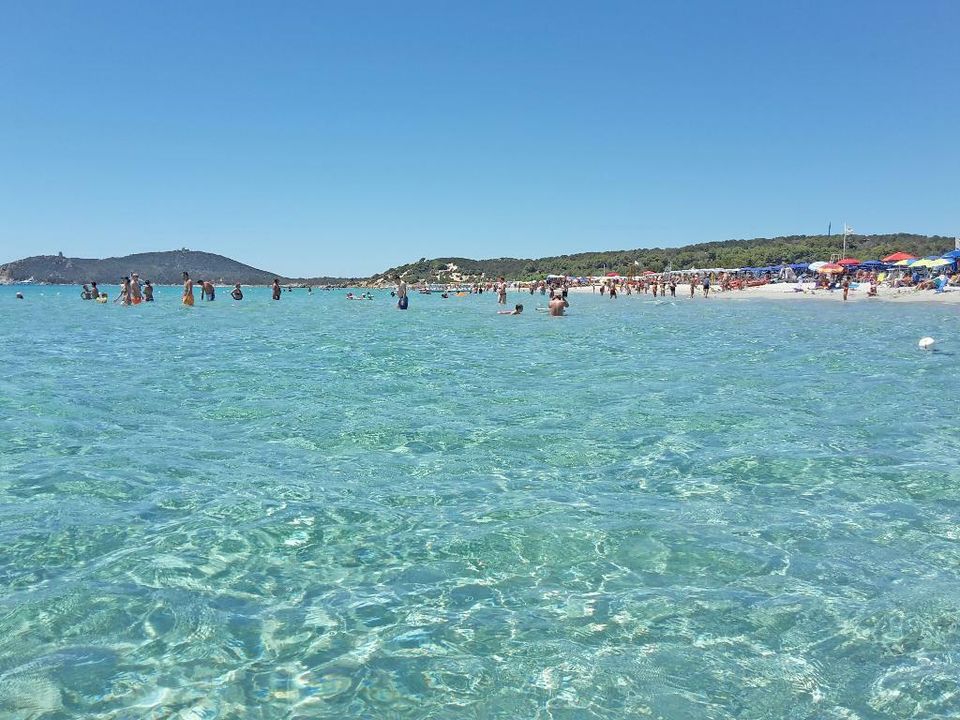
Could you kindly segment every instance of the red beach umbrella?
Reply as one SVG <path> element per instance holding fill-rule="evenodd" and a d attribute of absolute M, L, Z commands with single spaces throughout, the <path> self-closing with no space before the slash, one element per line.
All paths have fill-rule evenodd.
<path fill-rule="evenodd" d="M 854 258 L 845 258 L 837 261 L 836 265 L 845 266 L 850 266 L 861 265 L 861 260 Z"/>
<path fill-rule="evenodd" d="M 893 254 L 886 257 L 882 258 L 882 262 L 887 263 L 894 263 L 904 260 L 913 259 L 916 257 L 904 252 L 897 252 Z"/>
<path fill-rule="evenodd" d="M 833 263 L 828 263 L 818 268 L 817 273 L 837 273 L 845 271 L 845 267 L 841 265 Z"/>
<path fill-rule="evenodd" d="M 609 272 L 605 274 L 608 277 L 620 277 L 619 273 L 615 272 Z"/>

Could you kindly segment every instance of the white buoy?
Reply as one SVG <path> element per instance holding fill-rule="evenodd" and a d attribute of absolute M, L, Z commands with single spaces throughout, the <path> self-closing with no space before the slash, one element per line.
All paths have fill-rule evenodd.
<path fill-rule="evenodd" d="M 927 336 L 920 339 L 918 343 L 918 347 L 923 350 L 932 350 L 936 342 L 934 338 Z"/>

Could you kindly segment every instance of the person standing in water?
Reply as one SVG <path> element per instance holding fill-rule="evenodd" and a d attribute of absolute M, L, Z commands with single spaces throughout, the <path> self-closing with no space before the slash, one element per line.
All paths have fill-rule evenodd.
<path fill-rule="evenodd" d="M 507 286 L 505 280 L 503 276 L 501 276 L 497 284 L 498 300 L 498 304 L 506 304 L 507 298 Z"/>
<path fill-rule="evenodd" d="M 568 301 L 558 294 L 549 303 L 549 314 L 552 316 L 563 316 L 567 307 L 569 307 Z"/>
<path fill-rule="evenodd" d="M 402 310 L 407 310 L 409 302 L 407 285 L 402 276 L 397 276 L 397 287 L 396 294 L 398 298 L 397 307 Z"/>
<path fill-rule="evenodd" d="M 130 278 L 125 276 L 121 279 L 120 288 L 120 292 L 114 303 L 118 302 L 124 305 L 131 305 L 130 294 Z"/>
<path fill-rule="evenodd" d="M 132 304 L 136 305 L 142 303 L 142 294 L 138 273 L 132 273 L 131 279 L 129 285 L 129 291 Z"/>
<path fill-rule="evenodd" d="M 275 278 L 272 285 L 272 299 L 276 301 L 280 299 L 282 290 L 278 278 Z"/>
<path fill-rule="evenodd" d="M 154 302 L 153 291 L 153 287 L 150 281 L 146 280 L 144 285 L 143 292 L 143 296 L 144 302 Z"/>
<path fill-rule="evenodd" d="M 232 291 L 231 292 L 231 296 L 235 301 L 239 301 L 243 299 L 243 295 L 240 283 L 236 283 Z"/>
<path fill-rule="evenodd" d="M 709 273 L 704 276 L 702 283 L 703 295 L 705 299 L 709 296 L 710 286 L 710 277 Z"/>
<path fill-rule="evenodd" d="M 195 301 L 193 290 L 193 282 L 190 278 L 188 272 L 185 271 L 182 273 L 183 277 L 183 290 L 182 303 L 187 306 L 193 306 Z"/>

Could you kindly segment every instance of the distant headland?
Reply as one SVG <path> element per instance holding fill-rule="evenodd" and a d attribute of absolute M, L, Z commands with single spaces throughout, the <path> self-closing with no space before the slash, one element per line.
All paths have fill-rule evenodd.
<path fill-rule="evenodd" d="M 123 256 L 100 259 L 66 257 L 62 255 L 44 255 L 29 257 L 0 266 L 0 284 L 31 282 L 51 284 L 79 284 L 95 281 L 99 283 L 114 283 L 124 276 L 134 272 L 156 284 L 175 284 L 181 282 L 183 270 L 195 278 L 208 279 L 218 284 L 268 285 L 277 277 L 285 284 L 341 284 L 349 279 L 326 277 L 304 278 L 292 278 L 253 267 L 218 254 L 182 249 L 171 251 L 140 253 Z"/>

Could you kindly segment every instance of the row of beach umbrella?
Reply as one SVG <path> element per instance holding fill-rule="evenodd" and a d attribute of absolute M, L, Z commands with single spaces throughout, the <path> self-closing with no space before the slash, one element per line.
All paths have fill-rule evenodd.
<path fill-rule="evenodd" d="M 821 261 L 810 263 L 809 269 L 820 274 L 838 274 L 854 268 L 873 270 L 885 268 L 889 266 L 898 267 L 928 268 L 933 269 L 952 265 L 960 261 L 960 250 L 953 250 L 941 256 L 930 256 L 923 258 L 918 258 L 907 253 L 899 252 L 888 256 L 879 261 L 875 260 L 862 261 L 856 258 L 843 258 L 834 263 Z"/>

